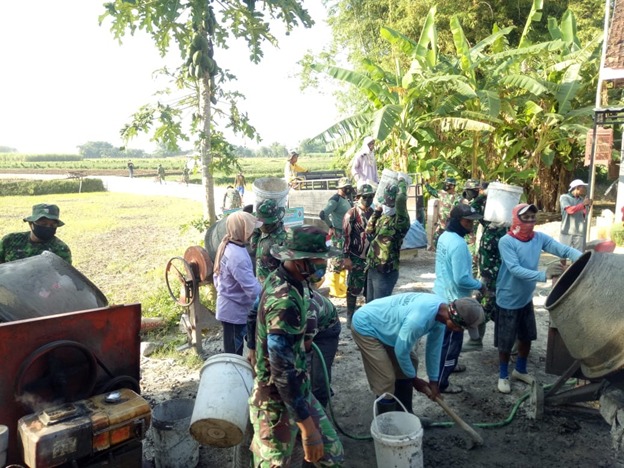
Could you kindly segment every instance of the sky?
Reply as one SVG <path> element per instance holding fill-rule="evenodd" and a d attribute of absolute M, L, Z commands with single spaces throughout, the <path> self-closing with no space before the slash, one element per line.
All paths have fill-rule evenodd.
<path fill-rule="evenodd" d="M 98 26 L 98 17 L 103 11 L 103 1 L 83 0 L 65 0 L 59 3 L 48 0 L 27 1 L 2 2 L 0 12 L 0 145 L 16 148 L 20 153 L 78 153 L 77 146 L 90 141 L 104 141 L 121 146 L 120 130 L 140 106 L 156 100 L 154 93 L 165 85 L 154 80 L 153 72 L 165 64 L 176 65 L 177 61 L 161 58 L 151 40 L 144 33 L 125 37 L 121 46 L 109 30 L 110 22 Z M 318 52 L 330 41 L 330 31 L 324 20 L 325 12 L 320 1 L 312 0 L 305 3 L 317 25 L 310 29 L 298 28 L 288 36 L 277 34 L 280 44 L 279 50 L 267 43 L 263 48 L 265 55 L 260 65 L 250 63 L 246 49 L 241 43 L 227 50 L 214 52 L 217 62 L 237 75 L 239 81 L 231 86 L 246 95 L 240 109 L 246 111 L 263 139 L 260 146 L 278 142 L 290 147 L 297 145 L 300 140 L 314 136 L 335 122 L 338 118 L 331 91 L 300 91 L 296 63 L 306 51 Z M 147 137 L 131 140 L 127 147 L 153 151 L 154 145 Z M 234 140 L 234 144 L 242 144 L 253 148 L 260 145 L 250 141 Z"/>

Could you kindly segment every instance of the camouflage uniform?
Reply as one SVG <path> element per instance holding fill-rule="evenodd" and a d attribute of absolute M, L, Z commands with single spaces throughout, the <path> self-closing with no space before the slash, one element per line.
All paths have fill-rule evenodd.
<path fill-rule="evenodd" d="M 366 227 L 366 233 L 373 236 L 367 254 L 367 277 L 366 298 L 367 302 L 390 295 L 398 279 L 400 254 L 400 249 L 404 238 L 410 228 L 410 220 L 406 205 L 407 199 L 407 186 L 405 181 L 400 179 L 397 185 L 391 185 L 386 188 L 383 196 L 379 197 L 378 201 L 386 207 L 390 207 L 394 204 L 395 213 L 391 215 L 387 214 L 383 215 L 376 209 L 373 213 Z"/>
<path fill-rule="evenodd" d="M 461 196 L 458 194 L 452 194 L 445 191 L 439 191 L 439 213 L 433 238 L 433 242 L 434 249 L 437 244 L 440 235 L 445 231 L 447 223 L 450 218 L 450 212 L 454 206 L 461 202 Z"/>
<path fill-rule="evenodd" d="M 242 206 L 243 202 L 239 193 L 235 188 L 231 187 L 227 189 L 223 198 L 223 210 L 231 210 L 235 208 L 239 208 Z"/>
<path fill-rule="evenodd" d="M 398 192 L 395 203 L 396 214 L 392 216 L 382 215 L 380 211 L 374 211 L 368 222 L 366 229 L 366 233 L 372 237 L 367 254 L 367 269 L 375 269 L 380 272 L 385 273 L 399 269 L 400 248 L 403 240 L 409 229 L 410 220 L 406 205 L 407 199 L 407 187 L 404 180 L 400 180 L 398 184 Z M 397 186 L 390 186 L 386 190 L 390 189 Z"/>
<path fill-rule="evenodd" d="M 333 246 L 342 251 L 344 244 L 343 221 L 345 214 L 352 208 L 352 203 L 347 195 L 343 196 L 336 192 L 329 200 L 327 204 L 319 214 L 320 219 L 324 221 L 330 229 L 335 230 L 331 236 L 331 241 Z M 328 261 L 328 272 L 333 273 L 342 271 L 342 259 L 338 257 Z M 346 178 L 340 178 L 338 185 L 338 189 L 346 189 L 351 187 L 350 181 Z"/>
<path fill-rule="evenodd" d="M 254 467 L 289 466 L 294 445 L 299 430 L 296 422 L 311 418 L 321 435 L 324 448 L 324 457 L 317 463 L 321 466 L 341 466 L 343 459 L 343 448 L 338 436 L 321 406 L 311 392 L 307 374 L 304 342 L 311 297 L 307 282 L 297 281 L 282 265 L 266 278 L 258 312 L 256 335 L 256 359 L 254 386 L 250 400 L 250 419 L 255 431 L 251 447 L 254 454 Z M 283 246 L 272 248 L 273 255 L 282 260 L 304 258 L 326 258 L 330 253 L 324 243 L 322 231 L 308 226 L 290 229 Z M 316 235 L 314 242 L 310 242 L 306 235 L 312 233 Z"/>
<path fill-rule="evenodd" d="M 70 264 L 73 263 L 69 246 L 55 236 L 47 242 L 32 242 L 30 239 L 30 231 L 21 233 L 12 233 L 4 236 L 0 242 L 0 263 L 3 263 L 35 256 L 40 254 L 44 251 L 49 251 L 57 255 Z"/>
<path fill-rule="evenodd" d="M 256 254 L 256 276 L 262 285 L 267 276 L 279 266 L 280 261 L 270 254 L 270 249 L 272 245 L 282 245 L 286 237 L 286 232 L 283 225 L 282 219 L 285 212 L 284 208 L 278 206 L 275 200 L 267 199 L 260 204 L 257 209 L 256 216 L 258 220 L 264 223 L 262 227 L 255 229 L 250 240 L 250 247 Z"/>
<path fill-rule="evenodd" d="M 347 212 L 343 220 L 343 231 L 344 235 L 343 258 L 350 258 L 352 263 L 352 268 L 348 275 L 347 279 L 348 293 L 354 296 L 361 294 L 366 282 L 366 276 L 365 272 L 366 264 L 366 256 L 372 236 L 366 232 L 367 224 L 373 213 L 372 207 L 363 207 L 358 203 Z M 365 186 L 371 187 L 367 183 Z"/>
<path fill-rule="evenodd" d="M 488 296 L 482 298 L 481 301 L 485 313 L 486 321 L 493 318 L 496 307 L 496 299 L 495 295 L 496 289 L 496 282 L 502 261 L 498 247 L 498 242 L 508 231 L 508 227 L 494 227 L 491 223 L 486 222 L 479 246 L 479 269 L 481 280 L 486 286 L 489 292 Z"/>
<path fill-rule="evenodd" d="M 331 383 L 331 372 L 334 359 L 337 351 L 341 326 L 337 310 L 333 303 L 317 291 L 313 290 L 309 308 L 305 341 L 307 343 L 311 341 L 316 345 L 322 354 L 330 385 Z M 327 406 L 329 398 L 322 363 L 315 350 L 310 350 L 307 355 L 308 369 L 312 386 L 312 392 L 314 396 L 323 407 Z"/>

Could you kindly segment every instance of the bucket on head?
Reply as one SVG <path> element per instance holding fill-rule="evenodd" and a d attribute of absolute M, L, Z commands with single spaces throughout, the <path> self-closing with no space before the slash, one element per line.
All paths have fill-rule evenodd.
<path fill-rule="evenodd" d="M 624 316 L 621 312 L 621 292 L 624 288 L 624 278 L 621 273 L 624 268 L 624 255 L 594 252 L 590 251 L 585 253 L 569 267 L 559 279 L 546 300 L 545 306 L 549 312 L 553 323 L 573 358 L 581 361 L 581 370 L 587 378 L 599 378 L 621 369 L 624 365 Z"/>
<path fill-rule="evenodd" d="M 249 411 L 248 400 L 253 387 L 253 375 L 251 366 L 246 359 L 236 354 L 223 353 L 210 357 L 204 364 L 200 372 L 201 377 L 194 410 L 192 414 L 190 430 L 193 437 L 203 445 L 208 445 L 222 448 L 235 446 L 242 441 L 249 417 Z"/>
<path fill-rule="evenodd" d="M 256 179 L 253 183 L 253 192 L 255 196 L 255 201 L 254 208 L 256 209 L 264 200 L 271 199 L 275 200 L 277 205 L 281 207 L 287 207 L 287 199 L 290 188 L 285 180 L 281 178 L 269 177 Z"/>
<path fill-rule="evenodd" d="M 387 186 L 398 183 L 398 179 L 399 173 L 395 171 L 388 169 L 384 169 L 379 180 L 375 194 L 374 200 L 376 204 L 379 196 L 383 195 Z"/>
<path fill-rule="evenodd" d="M 196 467 L 199 461 L 199 443 L 189 434 L 189 426 L 195 402 L 191 399 L 172 399 L 156 406 L 152 412 L 152 422 L 155 456 L 154 460 L 156 468 L 177 468 Z"/>
<path fill-rule="evenodd" d="M 371 432 L 374 442 L 377 466 L 387 468 L 423 468 L 423 462 L 422 443 L 423 429 L 418 417 L 408 412 L 394 395 L 385 393 L 374 402 L 373 413 L 373 420 L 371 424 Z M 388 397 L 392 397 L 400 404 L 404 412 L 393 411 L 377 415 L 377 402 Z"/>
<path fill-rule="evenodd" d="M 511 225 L 512 217 L 512 211 L 515 206 L 519 204 L 520 198 L 523 193 L 522 187 L 495 182 L 491 182 L 487 188 L 487 199 L 483 216 L 484 220 L 499 223 L 503 223 L 508 226 Z"/>

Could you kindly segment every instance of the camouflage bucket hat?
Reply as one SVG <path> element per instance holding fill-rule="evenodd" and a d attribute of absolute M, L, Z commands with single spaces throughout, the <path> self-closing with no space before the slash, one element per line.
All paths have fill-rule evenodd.
<path fill-rule="evenodd" d="M 399 187 L 395 184 L 389 185 L 385 187 L 384 193 L 378 197 L 378 202 L 385 205 L 390 207 L 394 206 L 397 196 L 399 192 Z"/>
<path fill-rule="evenodd" d="M 374 191 L 373 187 L 369 184 L 362 184 L 357 190 L 356 196 L 374 195 Z"/>
<path fill-rule="evenodd" d="M 256 215 L 257 219 L 261 221 L 265 224 L 271 224 L 276 222 L 282 219 L 285 213 L 285 208 L 277 205 L 276 201 L 272 199 L 267 199 L 260 204 L 257 209 Z"/>
<path fill-rule="evenodd" d="M 339 179 L 337 187 L 339 189 L 341 188 L 352 187 L 352 183 L 348 177 L 343 177 Z"/>
<path fill-rule="evenodd" d="M 478 189 L 482 188 L 482 185 L 480 180 L 476 179 L 468 179 L 465 184 L 464 190 L 465 189 L 467 190 L 472 189 Z"/>
<path fill-rule="evenodd" d="M 325 258 L 334 257 L 340 255 L 340 250 L 327 245 L 326 240 L 327 233 L 321 229 L 314 226 L 306 225 L 295 227 L 289 230 L 282 246 L 273 245 L 270 250 L 271 254 L 276 258 L 280 260 L 295 260 L 309 258 Z"/>
<path fill-rule="evenodd" d="M 444 185 L 451 185 L 456 186 L 457 184 L 457 182 L 455 178 L 453 177 L 447 177 L 444 181 Z"/>
<path fill-rule="evenodd" d="M 60 210 L 58 206 L 53 204 L 38 204 L 33 206 L 32 211 L 32 215 L 24 218 L 23 221 L 26 222 L 35 222 L 41 219 L 41 218 L 45 218 L 57 221 L 59 227 L 65 224 L 59 219 Z"/>

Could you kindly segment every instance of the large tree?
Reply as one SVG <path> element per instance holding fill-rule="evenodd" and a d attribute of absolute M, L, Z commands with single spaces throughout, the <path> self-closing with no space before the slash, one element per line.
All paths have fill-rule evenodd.
<path fill-rule="evenodd" d="M 299 24 L 309 28 L 313 23 L 306 9 L 297 0 L 219 0 L 117 0 L 105 4 L 105 12 L 100 18 L 100 23 L 108 17 L 112 19 L 111 29 L 115 37 L 120 40 L 128 33 L 133 34 L 140 29 L 150 35 L 162 56 L 177 50 L 181 62 L 177 69 L 166 71 L 180 88 L 192 91 L 173 105 L 160 103 L 142 108 L 135 114 L 133 122 L 123 129 L 124 137 L 131 137 L 141 131 L 152 131 L 154 141 L 165 144 L 172 149 L 178 149 L 177 140 L 190 140 L 195 133 L 202 163 L 202 178 L 205 189 L 205 216 L 212 223 L 215 219 L 213 168 L 235 165 L 235 148 L 224 139 L 223 134 L 213 128 L 213 113 L 218 113 L 227 118 L 227 124 L 233 131 L 250 137 L 255 135 L 255 130 L 249 123 L 247 115 L 239 112 L 237 105 L 238 93 L 223 91 L 222 83 L 235 77 L 218 66 L 218 50 L 227 49 L 229 42 L 240 37 L 249 45 L 250 59 L 257 64 L 262 58 L 262 46 L 265 41 L 276 45 L 276 40 L 271 31 L 270 20 L 281 22 L 288 32 Z M 185 109 L 194 109 L 190 129 L 185 129 Z M 217 153 L 220 158 L 215 162 Z"/>

